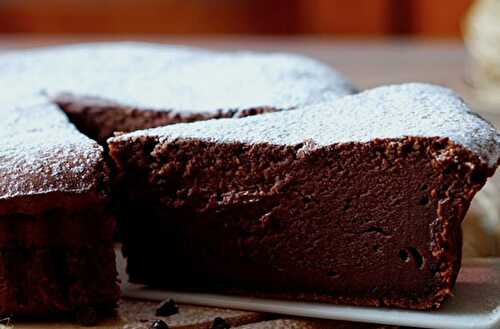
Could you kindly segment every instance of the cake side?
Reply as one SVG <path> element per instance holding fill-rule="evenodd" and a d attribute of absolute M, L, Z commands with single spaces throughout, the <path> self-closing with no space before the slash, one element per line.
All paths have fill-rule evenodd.
<path fill-rule="evenodd" d="M 125 206 L 120 216 L 124 236 L 124 251 L 128 257 L 128 271 L 132 281 L 176 288 L 215 289 L 328 302 L 424 309 L 439 307 L 450 293 L 460 267 L 461 255 L 461 223 L 473 197 L 496 168 L 500 146 L 496 129 L 470 111 L 456 95 L 443 88 L 417 84 L 379 88 L 309 109 L 266 114 L 252 118 L 214 120 L 159 128 L 127 134 L 109 140 L 110 155 L 115 163 L 118 196 Z M 154 260 L 166 257 L 176 264 L 175 269 Z M 148 217 L 147 223 L 139 219 Z"/>
<path fill-rule="evenodd" d="M 180 124 L 130 133 L 112 140 L 133 140 L 137 137 L 146 136 L 156 137 L 162 141 L 174 140 L 178 138 L 190 138 L 225 143 L 239 142 L 248 143 L 266 143 L 278 145 L 291 145 L 305 142 L 306 151 L 318 147 L 350 142 L 368 142 L 375 139 L 392 138 L 399 138 L 407 136 L 424 137 L 446 137 L 472 151 L 492 168 L 496 168 L 500 153 L 500 135 L 491 124 L 469 109 L 463 100 L 451 90 L 440 86 L 418 83 L 384 86 L 365 91 L 355 95 L 346 96 L 336 101 L 307 106 L 297 111 L 274 113 L 238 120 L 225 119 L 208 121 L 191 124 Z"/>
<path fill-rule="evenodd" d="M 115 307 L 119 296 L 112 238 L 116 223 L 108 210 L 108 171 L 101 146 L 79 133 L 57 107 L 39 98 L 24 98 L 15 105 L 2 98 L 0 104 L 0 177 L 0 227 L 4 228 L 0 236 L 0 315 L 30 316 L 66 312 L 77 312 L 82 308 L 91 308 L 97 311 L 109 311 Z"/>
<path fill-rule="evenodd" d="M 111 145 L 111 153 L 122 176 L 119 185 L 125 207 L 120 217 L 124 236 L 124 251 L 128 258 L 128 272 L 132 281 L 178 289 L 211 289 L 240 291 L 274 296 L 360 305 L 394 306 L 425 309 L 439 306 L 450 293 L 460 266 L 461 236 L 460 225 L 472 197 L 491 172 L 470 152 L 443 139 L 415 138 L 396 140 L 378 140 L 370 143 L 346 144 L 321 148 L 306 154 L 299 152 L 302 145 L 282 146 L 263 144 L 213 143 L 189 140 L 157 144 L 146 136 L 132 144 L 121 142 Z M 475 171 L 465 167 L 457 168 L 454 162 L 436 160 L 436 153 L 445 148 L 454 151 L 461 160 L 477 164 Z M 168 263 L 155 260 L 169 258 Z M 138 220 L 147 217 L 149 222 Z M 174 269 L 166 264 L 176 264 Z"/>
<path fill-rule="evenodd" d="M 73 314 L 84 308 L 90 308 L 99 314 L 108 314 L 115 308 L 119 295 L 119 291 L 116 281 L 115 257 L 112 241 L 106 243 L 96 244 L 80 248 L 30 248 L 2 249 L 0 259 L 0 315 L 20 317 L 31 316 L 47 317 L 51 315 L 64 313 Z"/>

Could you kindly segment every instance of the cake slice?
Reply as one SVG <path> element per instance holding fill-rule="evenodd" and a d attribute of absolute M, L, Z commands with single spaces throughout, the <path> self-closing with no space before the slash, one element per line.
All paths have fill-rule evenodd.
<path fill-rule="evenodd" d="M 19 100 L 16 105 L 4 101 L 0 103 L 0 309 L 0 315 L 30 316 L 64 312 L 91 312 L 108 311 L 115 307 L 119 292 L 117 285 L 115 261 L 112 239 L 115 224 L 107 209 L 108 199 L 106 187 L 108 176 L 101 146 L 79 133 L 56 106 L 37 98 L 33 100 Z"/>
<path fill-rule="evenodd" d="M 278 53 L 268 54 L 249 52 L 218 52 L 186 47 L 141 43 L 98 43 L 67 46 L 13 52 L 0 57 L 0 90 L 10 90 L 9 95 L 14 100 L 36 93 L 44 94 L 49 99 L 58 104 L 81 131 L 102 143 L 116 131 L 129 131 L 175 123 L 227 117 L 239 117 L 268 112 L 291 109 L 305 105 L 334 99 L 354 92 L 353 86 L 338 73 L 327 66 L 304 56 Z"/>
<path fill-rule="evenodd" d="M 455 93 L 442 87 L 422 84 L 405 84 L 377 88 L 338 100 L 299 109 L 239 119 L 224 119 L 169 126 L 126 134 L 109 140 L 110 153 L 116 168 L 116 192 L 123 206 L 119 219 L 124 233 L 124 251 L 128 259 L 130 281 L 171 288 L 206 289 L 326 302 L 422 309 L 438 308 L 450 294 L 460 267 L 462 239 L 460 226 L 472 198 L 496 169 L 500 152 L 500 137 L 491 125 L 469 109 Z"/>

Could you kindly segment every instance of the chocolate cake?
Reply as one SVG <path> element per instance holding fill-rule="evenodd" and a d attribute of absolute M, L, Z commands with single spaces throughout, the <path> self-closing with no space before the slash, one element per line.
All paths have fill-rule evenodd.
<path fill-rule="evenodd" d="M 125 233 L 124 246 L 131 281 L 178 289 L 206 289 L 327 302 L 423 309 L 438 308 L 451 293 L 461 262 L 461 223 L 473 197 L 495 170 L 500 156 L 500 136 L 490 124 L 471 111 L 455 93 L 442 87 L 422 84 L 405 84 L 377 88 L 335 101 L 239 119 L 224 119 L 174 125 L 126 134 L 109 140 L 110 153 L 116 168 L 116 192 L 124 207 L 120 215 L 120 223 Z"/>
<path fill-rule="evenodd" d="M 112 239 L 114 223 L 109 213 L 108 169 L 102 147 L 81 133 L 103 144 L 115 131 L 128 131 L 174 123 L 226 117 L 241 117 L 268 112 L 294 109 L 309 104 L 332 100 L 355 91 L 351 84 L 325 65 L 301 56 L 282 54 L 262 54 L 246 52 L 222 53 L 190 48 L 136 43 L 103 43 L 18 51 L 0 56 L 0 124 L 0 304 L 0 314 L 32 315 L 83 310 L 92 315 L 95 308 L 112 308 L 118 296 Z"/>
<path fill-rule="evenodd" d="M 224 53 L 185 47 L 179 47 L 139 43 L 103 43 L 77 45 L 15 52 L 0 57 L 0 90 L 11 90 L 8 96 L 14 100 L 37 93 L 45 95 L 60 106 L 81 131 L 102 143 L 116 131 L 129 131 L 175 123 L 226 117 L 239 117 L 267 112 L 291 109 L 309 104 L 331 100 L 354 92 L 352 85 L 329 67 L 303 56 L 287 54 L 264 54 L 248 52 Z"/>
<path fill-rule="evenodd" d="M 57 312 L 75 312 L 88 307 L 96 312 L 108 311 L 115 306 L 119 293 L 116 281 L 116 270 L 112 236 L 115 225 L 113 218 L 107 212 L 107 189 L 108 177 L 101 146 L 79 133 L 57 107 L 39 98 L 17 100 L 15 105 L 4 100 L 0 101 L 0 306 L 0 315 L 45 315 Z"/>

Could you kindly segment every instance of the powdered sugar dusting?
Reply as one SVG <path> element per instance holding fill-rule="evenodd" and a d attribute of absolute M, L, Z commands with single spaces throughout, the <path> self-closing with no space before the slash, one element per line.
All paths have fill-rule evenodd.
<path fill-rule="evenodd" d="M 111 139 L 111 144 L 115 141 L 131 140 L 141 136 L 152 136 L 166 142 L 180 138 L 194 138 L 222 142 L 267 143 L 282 145 L 294 145 L 305 141 L 319 147 L 338 143 L 359 142 L 367 142 L 377 138 L 398 138 L 406 136 L 437 137 L 445 137 L 471 150 L 492 167 L 495 167 L 500 156 L 500 136 L 493 126 L 476 114 L 470 111 L 466 104 L 451 90 L 442 87 L 426 84 L 411 83 L 399 85 L 385 86 L 366 91 L 356 95 L 344 97 L 337 101 L 308 106 L 294 111 L 278 112 L 240 119 L 223 119 L 176 125 L 135 132 Z"/>
<path fill-rule="evenodd" d="M 96 175 L 102 163 L 102 149 L 99 145 L 78 132 L 61 111 L 53 105 L 36 98 L 17 101 L 24 106 L 20 107 L 7 102 L 0 102 L 0 181 L 0 200 L 18 196 L 43 194 L 53 192 L 64 192 L 81 193 L 96 188 L 97 181 Z"/>
<path fill-rule="evenodd" d="M 77 45 L 15 52 L 0 57 L 0 90 L 9 90 L 9 98 L 14 99 L 35 93 L 56 96 L 64 91 L 77 95 L 99 97 L 127 106 L 160 110 L 171 110 L 188 113 L 267 107 L 287 109 L 336 98 L 353 92 L 353 86 L 329 67 L 303 56 L 286 54 L 263 54 L 247 52 L 222 53 L 190 48 L 138 43 L 104 43 Z"/>
<path fill-rule="evenodd" d="M 280 54 L 232 53 L 219 53 L 197 49 L 137 43 L 102 43 L 49 48 L 14 52 L 0 56 L 0 138 L 0 199 L 24 195 L 47 193 L 54 191 L 65 192 L 82 192 L 92 188 L 96 183 L 96 172 L 102 163 L 102 150 L 98 145 L 81 134 L 70 124 L 62 112 L 49 102 L 60 93 L 69 93 L 79 96 L 90 96 L 116 102 L 122 105 L 155 110 L 172 110 L 180 112 L 210 112 L 261 107 L 288 109 L 320 101 L 330 100 L 353 92 L 354 88 L 336 72 L 313 60 L 300 56 Z"/>

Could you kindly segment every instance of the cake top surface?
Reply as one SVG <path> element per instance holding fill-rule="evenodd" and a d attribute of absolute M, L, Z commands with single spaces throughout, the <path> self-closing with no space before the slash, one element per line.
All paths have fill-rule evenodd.
<path fill-rule="evenodd" d="M 225 53 L 186 47 L 139 43 L 96 43 L 17 51 L 0 56 L 0 90 L 10 90 L 9 95 L 0 95 L 12 99 L 17 99 L 36 93 L 55 97 L 59 94 L 68 92 L 80 96 L 98 97 L 126 106 L 155 110 L 170 110 L 193 113 L 221 110 L 240 110 L 262 107 L 270 107 L 278 109 L 290 109 L 308 104 L 330 100 L 354 92 L 352 85 L 332 69 L 312 59 L 298 55 L 275 53 L 268 54 L 247 52 Z"/>
<path fill-rule="evenodd" d="M 82 193 L 96 188 L 98 171 L 102 164 L 103 159 L 101 146 L 79 133 L 66 117 L 56 106 L 39 99 L 31 99 L 19 102 L 19 106 L 4 102 L 0 102 L 0 182 L 0 200 L 29 195 L 38 195 L 53 192 L 59 192 Z"/>
<path fill-rule="evenodd" d="M 129 140 L 143 136 L 152 136 L 165 143 L 179 138 L 186 139 L 194 138 L 217 142 L 267 143 L 282 145 L 292 145 L 307 142 L 318 147 L 341 143 L 358 142 L 366 142 L 377 139 L 399 138 L 409 136 L 420 137 L 446 137 L 455 143 L 461 145 L 475 153 L 484 162 L 495 167 L 500 156 L 500 135 L 492 125 L 470 110 L 460 97 L 451 90 L 439 86 L 416 83 L 409 83 L 375 88 L 352 96 L 346 96 L 336 101 L 308 106 L 292 111 L 278 112 L 240 119 L 223 119 L 176 125 L 134 132 L 110 139 L 110 142 Z"/>

